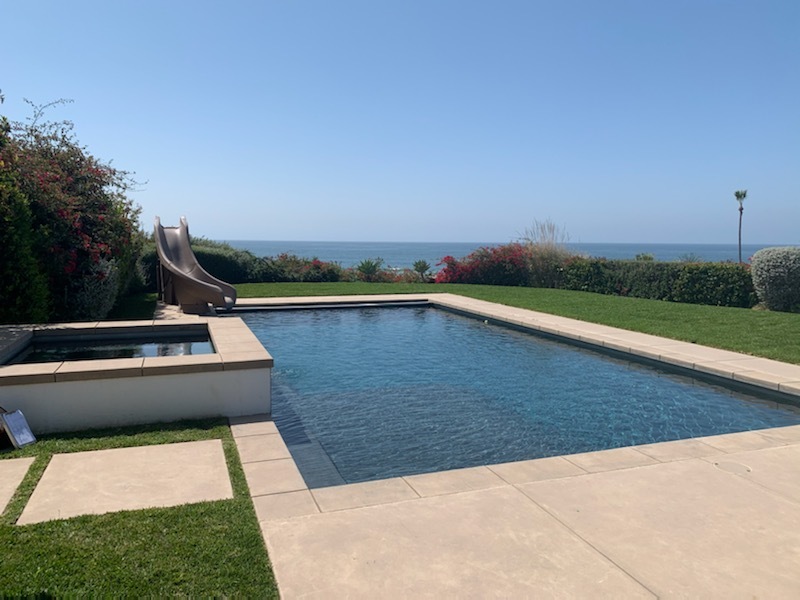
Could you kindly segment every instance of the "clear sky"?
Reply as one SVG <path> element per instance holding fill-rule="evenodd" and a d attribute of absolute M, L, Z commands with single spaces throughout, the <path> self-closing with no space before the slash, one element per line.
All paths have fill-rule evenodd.
<path fill-rule="evenodd" d="M 142 208 L 142 226 L 149 231 L 156 214 L 169 226 L 185 214 L 194 234 L 216 239 L 502 242 L 517 238 L 534 219 L 554 221 L 576 242 L 737 243 L 738 207 L 733 191 L 746 188 L 743 243 L 800 243 L 800 1 L 794 0 L 275 0 L 208 2 L 200 0 L 0 0 L 3 48 L 0 64 L 0 86 L 6 98 L 0 112 L 17 121 L 31 114 L 23 97 L 39 104 L 65 97 L 75 102 L 49 111 L 52 120 L 71 119 L 88 151 L 147 182 L 132 197 Z"/>

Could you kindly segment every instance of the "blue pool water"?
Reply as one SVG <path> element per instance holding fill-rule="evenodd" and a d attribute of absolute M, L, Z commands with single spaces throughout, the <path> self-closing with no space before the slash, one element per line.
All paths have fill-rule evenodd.
<path fill-rule="evenodd" d="M 679 375 L 427 307 L 401 308 L 333 309 L 244 313 L 243 318 L 276 360 L 272 380 L 273 417 L 308 485 L 312 488 L 451 469 L 800 423 L 800 415 L 793 409 Z"/>

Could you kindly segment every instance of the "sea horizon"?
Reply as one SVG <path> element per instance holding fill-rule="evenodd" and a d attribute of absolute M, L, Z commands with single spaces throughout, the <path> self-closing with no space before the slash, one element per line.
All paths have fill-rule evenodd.
<path fill-rule="evenodd" d="M 446 255 L 461 259 L 481 247 L 492 247 L 509 242 L 339 242 L 284 240 L 222 240 L 236 248 L 249 251 L 260 257 L 275 256 L 285 253 L 340 264 L 343 268 L 353 267 L 365 259 L 382 259 L 384 267 L 400 269 L 411 268 L 416 260 L 425 260 L 435 269 Z M 652 255 L 655 260 L 668 262 L 690 258 L 707 262 L 738 262 L 738 244 L 646 243 L 607 243 L 565 242 L 565 246 L 582 255 L 612 259 L 635 259 L 637 255 L 644 254 Z M 799 244 L 742 244 L 742 260 L 747 263 L 755 252 L 763 248 L 781 246 L 795 246 Z"/>

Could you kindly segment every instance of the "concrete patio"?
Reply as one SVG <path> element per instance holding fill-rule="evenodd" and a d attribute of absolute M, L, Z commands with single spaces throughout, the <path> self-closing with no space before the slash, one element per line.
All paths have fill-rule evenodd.
<path fill-rule="evenodd" d="M 800 427 L 796 426 L 458 470 L 319 489 L 307 490 L 291 460 L 275 449 L 281 441 L 267 418 L 233 419 L 232 429 L 240 449 L 262 441 L 270 454 L 242 456 L 256 510 L 282 597 L 532 597 L 587 598 L 603 597 L 796 598 L 800 593 Z"/>

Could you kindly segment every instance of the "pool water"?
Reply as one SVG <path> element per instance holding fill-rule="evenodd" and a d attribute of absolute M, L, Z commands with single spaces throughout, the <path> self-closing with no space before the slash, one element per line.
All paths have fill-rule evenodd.
<path fill-rule="evenodd" d="M 100 339 L 88 341 L 84 340 L 71 342 L 67 341 L 59 342 L 33 343 L 12 360 L 12 364 L 19 364 L 87 360 L 193 355 L 214 353 L 214 348 L 207 336 L 197 335 L 195 336 L 184 336 L 177 340 L 152 339 L 136 340 L 106 340 Z"/>
<path fill-rule="evenodd" d="M 313 488 L 406 475 L 779 426 L 800 424 L 798 410 L 694 379 L 432 308 L 431 307 L 308 310 L 246 313 L 241 316 L 276 360 L 272 375 L 272 412 L 276 423 L 309 487 Z"/>

